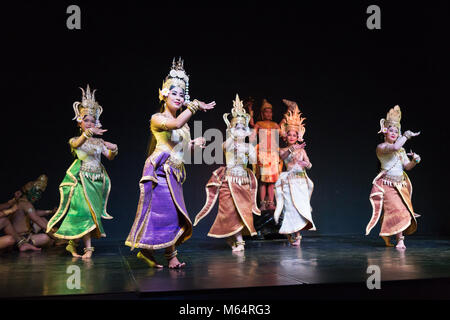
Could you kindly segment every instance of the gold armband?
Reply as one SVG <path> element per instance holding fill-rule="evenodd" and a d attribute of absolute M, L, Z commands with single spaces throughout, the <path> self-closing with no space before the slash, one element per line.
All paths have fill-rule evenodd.
<path fill-rule="evenodd" d="M 161 128 L 165 131 L 169 130 L 168 129 L 166 123 L 168 119 L 165 117 L 161 120 Z"/>
<path fill-rule="evenodd" d="M 114 149 L 116 150 L 110 150 L 109 148 L 109 151 L 110 157 L 111 155 L 115 157 L 116 155 L 117 157 L 118 152 L 118 148 Z"/>
<path fill-rule="evenodd" d="M 18 210 L 18 208 L 16 204 L 13 205 L 13 206 L 7 209 L 2 211 L 5 215 L 6 216 L 7 216 L 13 213 Z"/>

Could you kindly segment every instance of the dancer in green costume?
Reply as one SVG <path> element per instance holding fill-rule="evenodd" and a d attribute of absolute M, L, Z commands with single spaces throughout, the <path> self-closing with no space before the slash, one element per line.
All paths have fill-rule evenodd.
<path fill-rule="evenodd" d="M 118 153 L 117 145 L 105 141 L 99 138 L 94 138 L 93 135 L 101 135 L 108 130 L 101 129 L 99 118 L 103 109 L 95 100 L 95 89 L 92 94 L 88 85 L 86 92 L 83 90 L 82 102 L 75 102 L 73 106 L 76 114 L 75 118 L 82 132 L 80 136 L 69 139 L 69 143 L 74 154 L 77 158 L 68 169 L 64 178 L 59 187 L 60 193 L 60 203 L 55 215 L 49 220 L 47 232 L 53 231 L 55 237 L 70 240 L 66 248 L 75 257 L 82 257 L 76 252 L 77 240 L 82 238 L 85 245 L 83 259 L 91 257 L 94 249 L 91 245 L 91 237 L 99 238 L 106 236 L 100 219 L 113 219 L 106 211 L 107 203 L 111 187 L 110 179 L 101 163 L 101 154 L 111 161 Z"/>

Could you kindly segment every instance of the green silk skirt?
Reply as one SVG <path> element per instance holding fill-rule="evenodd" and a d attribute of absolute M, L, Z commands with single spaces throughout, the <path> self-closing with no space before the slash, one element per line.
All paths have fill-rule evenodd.
<path fill-rule="evenodd" d="M 91 232 L 94 238 L 106 237 L 100 218 L 107 219 L 114 218 L 106 212 L 106 208 L 111 187 L 110 178 L 102 166 L 102 174 L 94 174 L 81 171 L 80 169 L 82 161 L 78 159 L 72 163 L 59 187 L 60 195 L 60 204 L 55 214 L 48 223 L 47 232 L 57 230 L 54 234 L 55 237 L 63 239 L 78 239 Z"/>

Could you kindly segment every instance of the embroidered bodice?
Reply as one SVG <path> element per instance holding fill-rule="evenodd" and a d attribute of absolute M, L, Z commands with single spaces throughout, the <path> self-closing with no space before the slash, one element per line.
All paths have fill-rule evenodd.
<path fill-rule="evenodd" d="M 101 158 L 101 154 L 108 151 L 104 144 L 102 139 L 96 138 L 88 138 L 81 146 L 77 148 L 73 148 L 78 158 L 82 161 L 81 170 L 86 172 L 97 173 L 102 172 Z M 79 137 L 75 137 L 70 140 L 72 141 Z"/>
<path fill-rule="evenodd" d="M 403 176 L 403 162 L 408 158 L 405 151 L 402 147 L 399 151 L 390 153 L 380 154 L 377 153 L 377 156 L 381 164 L 381 169 L 386 171 L 386 175 L 393 176 Z"/>
<path fill-rule="evenodd" d="M 244 174 L 246 171 L 245 169 L 247 166 L 249 158 L 248 147 L 246 143 L 242 143 L 232 142 L 229 147 L 224 149 L 227 169 L 227 173 L 228 172 L 234 175 Z"/>
<path fill-rule="evenodd" d="M 301 167 L 298 163 L 298 162 L 303 160 L 302 149 L 298 149 L 300 150 L 295 150 L 294 152 L 290 153 L 288 157 L 284 159 L 284 162 L 286 167 L 288 171 L 295 172 L 304 172 L 304 168 Z"/>
<path fill-rule="evenodd" d="M 191 140 L 189 127 L 186 123 L 182 128 L 173 130 L 169 130 L 161 131 L 156 129 L 152 127 L 151 130 L 157 142 L 155 149 L 155 152 L 159 152 L 164 151 L 170 153 L 172 157 L 183 162 L 184 150 L 187 146 Z M 156 114 L 163 117 L 166 117 L 162 114 Z"/>

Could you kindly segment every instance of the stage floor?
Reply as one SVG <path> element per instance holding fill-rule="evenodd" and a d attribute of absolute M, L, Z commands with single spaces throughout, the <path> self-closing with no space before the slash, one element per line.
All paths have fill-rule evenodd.
<path fill-rule="evenodd" d="M 374 264 L 380 267 L 382 288 L 391 288 L 393 299 L 400 291 L 404 298 L 450 298 L 450 239 L 413 236 L 406 238 L 406 251 L 385 247 L 381 238 L 358 236 L 313 236 L 305 235 L 300 248 L 289 246 L 285 240 L 246 240 L 246 252 L 232 253 L 222 239 L 191 239 L 179 247 L 179 258 L 188 265 L 182 270 L 152 269 L 136 257 L 137 250 L 131 251 L 121 242 L 103 239 L 96 242 L 93 259 L 87 261 L 71 258 L 63 248 L 52 248 L 39 253 L 8 253 L 0 256 L 0 298 L 45 298 L 150 299 L 267 298 L 280 299 L 302 297 L 355 298 L 370 297 L 366 284 L 368 278 L 367 267 Z M 66 282 L 71 275 L 71 266 L 78 266 L 80 271 L 80 288 L 69 289 Z M 159 252 L 156 259 L 165 264 L 163 253 Z M 406 296 L 410 291 L 411 297 Z"/>

